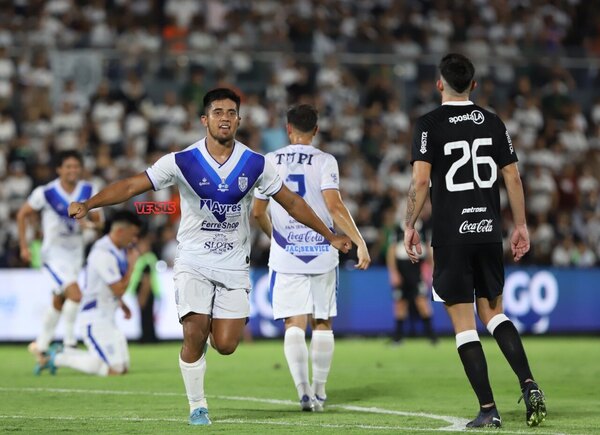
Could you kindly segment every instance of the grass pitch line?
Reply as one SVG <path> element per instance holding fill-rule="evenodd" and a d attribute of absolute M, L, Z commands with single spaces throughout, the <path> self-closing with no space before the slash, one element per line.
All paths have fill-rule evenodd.
<path fill-rule="evenodd" d="M 375 407 L 363 407 L 351 405 L 332 404 L 327 407 L 357 412 L 428 418 L 443 421 L 451 425 L 439 428 L 427 428 L 392 426 L 356 425 L 345 425 L 320 423 L 316 424 L 280 421 L 276 422 L 259 420 L 213 419 L 214 422 L 226 424 L 237 424 L 244 423 L 268 425 L 321 427 L 326 428 L 355 428 L 375 430 L 380 430 L 433 431 L 466 431 L 465 425 L 469 420 L 456 417 L 433 414 L 392 410 Z M 60 388 L 24 387 L 20 388 L 12 387 L 0 387 L 0 391 L 41 392 L 69 394 L 126 395 L 177 397 L 185 397 L 184 393 L 111 390 L 95 390 Z M 0 419 L 16 419 L 29 418 L 55 420 L 80 420 L 84 419 L 101 420 L 112 419 L 126 421 L 149 421 L 181 422 L 186 420 L 171 418 L 154 418 L 121 417 L 117 418 L 99 417 L 51 416 L 47 417 L 36 416 L 0 415 Z M 214 399 L 294 406 L 298 406 L 297 401 L 238 396 L 207 395 L 208 399 Z M 530 431 L 510 431 L 502 430 L 503 434 L 530 434 Z M 560 433 L 536 431 L 536 435 L 565 435 Z M 473 433 L 478 432 L 489 433 L 489 430 L 481 430 L 471 429 L 467 432 Z"/>

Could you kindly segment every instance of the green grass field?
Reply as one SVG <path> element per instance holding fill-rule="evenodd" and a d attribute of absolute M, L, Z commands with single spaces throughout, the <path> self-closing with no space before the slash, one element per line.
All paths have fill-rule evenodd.
<path fill-rule="evenodd" d="M 447 338 L 434 347 L 424 340 L 414 340 L 398 347 L 388 346 L 384 340 L 364 339 L 339 339 L 328 384 L 328 405 L 324 413 L 300 413 L 280 340 L 242 343 L 234 355 L 224 357 L 209 350 L 206 389 L 213 426 L 207 427 L 188 427 L 187 422 L 188 408 L 177 360 L 179 344 L 173 343 L 149 346 L 130 345 L 132 371 L 124 377 L 97 378 L 61 368 L 55 377 L 45 373 L 39 377 L 32 376 L 33 361 L 25 346 L 0 346 L 0 431 L 31 433 L 188 433 L 194 431 L 240 434 L 271 433 L 377 434 L 450 433 L 462 431 L 467 420 L 475 416 L 478 407 L 457 356 L 453 339 Z M 516 404 L 520 394 L 517 381 L 494 342 L 489 338 L 483 340 L 496 401 L 503 419 L 503 430 L 469 430 L 474 433 L 533 434 L 585 434 L 600 433 L 600 348 L 598 338 L 524 338 L 533 370 L 547 397 L 548 419 L 538 429 L 525 426 L 523 403 Z"/>

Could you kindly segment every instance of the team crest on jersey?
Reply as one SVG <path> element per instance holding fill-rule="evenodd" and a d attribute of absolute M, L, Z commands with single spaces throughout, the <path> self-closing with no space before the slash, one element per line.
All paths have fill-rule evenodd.
<path fill-rule="evenodd" d="M 244 192 L 248 187 L 248 177 L 244 176 L 240 176 L 239 178 L 238 176 L 238 186 L 240 190 L 240 191 Z"/>
<path fill-rule="evenodd" d="M 226 182 L 225 178 L 221 178 L 222 182 L 220 184 L 219 182 L 218 188 L 217 190 L 221 192 L 225 192 L 229 190 L 229 186 Z"/>

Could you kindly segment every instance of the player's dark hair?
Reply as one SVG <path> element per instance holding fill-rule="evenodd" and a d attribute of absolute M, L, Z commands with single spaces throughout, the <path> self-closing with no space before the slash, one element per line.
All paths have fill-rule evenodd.
<path fill-rule="evenodd" d="M 75 150 L 66 150 L 58 153 L 55 158 L 56 163 L 56 167 L 58 167 L 62 166 L 65 161 L 70 158 L 74 158 L 78 160 L 83 167 L 84 163 L 82 154 Z"/>
<path fill-rule="evenodd" d="M 312 132 L 317 125 L 318 117 L 318 111 L 312 105 L 306 104 L 299 104 L 301 105 L 292 106 L 287 112 L 287 122 L 300 131 L 305 133 Z"/>
<path fill-rule="evenodd" d="M 237 111 L 239 111 L 241 100 L 240 96 L 230 89 L 226 88 L 216 88 L 206 93 L 203 99 L 203 107 L 202 114 L 207 115 L 207 111 L 211 104 L 215 101 L 228 99 L 234 101 L 236 104 Z"/>
<path fill-rule="evenodd" d="M 445 81 L 458 93 L 464 93 L 469 87 L 473 79 L 475 72 L 472 62 L 464 55 L 456 53 L 450 53 L 443 57 L 439 65 L 440 72 Z"/>
<path fill-rule="evenodd" d="M 115 213 L 112 217 L 110 221 L 110 227 L 117 223 L 132 225 L 141 228 L 142 226 L 142 222 L 138 216 L 138 215 L 130 211 L 122 210 Z"/>

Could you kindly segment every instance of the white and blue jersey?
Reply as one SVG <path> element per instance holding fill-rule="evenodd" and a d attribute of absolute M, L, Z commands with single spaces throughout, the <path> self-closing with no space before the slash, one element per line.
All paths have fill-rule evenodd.
<path fill-rule="evenodd" d="M 269 261 L 269 268 L 280 273 L 320 274 L 328 272 L 336 268 L 339 262 L 338 252 L 323 236 L 291 217 L 283 207 L 274 201 L 270 202 L 270 211 L 273 229 Z M 333 156 L 310 145 L 296 145 L 287 146 L 266 155 L 266 159 L 274 165 L 281 178 L 289 189 L 302 196 L 329 228 L 333 229 L 334 223 L 325 203 L 322 191 L 329 189 L 339 189 L 339 172 L 337 162 Z M 268 199 L 262 192 L 256 191 L 255 196 L 260 199 Z"/>
<path fill-rule="evenodd" d="M 47 184 L 34 189 L 26 202 L 35 210 L 41 212 L 41 219 L 43 235 L 42 250 L 41 249 L 42 259 L 46 267 L 57 260 L 67 263 L 79 270 L 83 264 L 84 244 L 81 227 L 78 220 L 68 217 L 68 207 L 70 203 L 75 201 L 80 202 L 87 200 L 96 193 L 92 184 L 86 181 L 79 181 L 71 194 L 67 193 L 62 187 L 58 178 Z M 62 285 L 61 272 L 50 269 L 58 283 Z"/>
<path fill-rule="evenodd" d="M 114 294 L 110 286 L 122 280 L 127 272 L 128 266 L 126 250 L 117 247 L 107 234 L 95 242 L 88 256 L 85 271 L 85 281 L 81 306 L 84 323 L 91 323 L 96 320 L 106 320 L 113 323 L 115 312 L 119 305 L 118 299 Z"/>
<path fill-rule="evenodd" d="M 176 184 L 180 190 L 182 215 L 177 237 L 179 243 L 176 264 L 188 266 L 201 271 L 209 278 L 219 281 L 229 288 L 249 288 L 249 261 L 251 242 L 249 217 L 252 199 L 251 192 L 256 188 L 267 197 L 277 193 L 282 188 L 282 182 L 273 166 L 265 160 L 264 156 L 252 151 L 242 143 L 235 141 L 231 155 L 227 161 L 220 164 L 209 153 L 206 146 L 206 139 L 202 139 L 182 151 L 165 155 L 146 171 L 154 189 L 158 190 Z"/>

